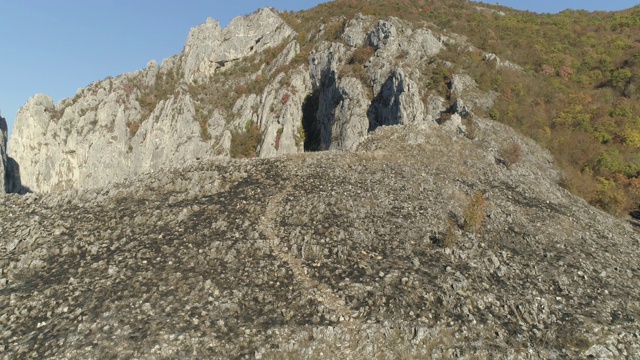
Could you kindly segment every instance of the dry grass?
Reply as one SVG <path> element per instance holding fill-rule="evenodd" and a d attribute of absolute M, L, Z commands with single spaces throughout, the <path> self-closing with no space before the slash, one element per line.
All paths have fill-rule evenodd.
<path fill-rule="evenodd" d="M 253 158 L 257 156 L 257 148 L 262 140 L 262 136 L 258 124 L 249 120 L 245 126 L 244 131 L 236 131 L 232 132 L 230 153 L 232 158 Z"/>
<path fill-rule="evenodd" d="M 486 216 L 486 203 L 483 194 L 480 192 L 478 192 L 472 196 L 467 206 L 464 210 L 463 214 L 464 218 L 464 230 L 470 232 L 475 233 L 479 232 L 485 220 Z"/>
<path fill-rule="evenodd" d="M 464 120 L 465 131 L 465 135 L 468 139 L 473 140 L 474 140 L 478 137 L 479 131 L 479 127 L 477 123 L 473 118 L 469 116 L 468 118 Z"/>
<path fill-rule="evenodd" d="M 457 238 L 456 229 L 458 226 L 455 220 L 450 217 L 447 220 L 446 230 L 442 239 L 442 246 L 446 248 L 453 248 L 457 242 Z"/>
<path fill-rule="evenodd" d="M 126 124 L 129 131 L 130 137 L 134 137 L 138 131 L 140 127 L 140 122 L 131 121 L 127 121 Z"/>
<path fill-rule="evenodd" d="M 500 148 L 499 155 L 504 164 L 509 168 L 513 165 L 518 163 L 522 161 L 523 155 L 522 149 L 520 145 L 516 142 L 512 142 Z"/>
<path fill-rule="evenodd" d="M 359 48 L 354 51 L 351 58 L 349 62 L 349 64 L 358 64 L 362 65 L 366 64 L 373 55 L 374 55 L 375 51 L 372 46 L 367 46 L 365 47 Z"/>

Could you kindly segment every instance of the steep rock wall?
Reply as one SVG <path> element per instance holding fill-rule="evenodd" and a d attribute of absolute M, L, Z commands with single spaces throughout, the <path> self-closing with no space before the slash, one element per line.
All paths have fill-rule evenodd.
<path fill-rule="evenodd" d="M 429 87 L 428 65 L 453 40 L 426 29 L 416 29 L 396 18 L 380 20 L 360 15 L 346 22 L 339 40 L 322 41 L 323 28 L 309 38 L 318 40 L 310 52 L 301 55 L 301 46 L 293 37 L 296 33 L 271 9 L 262 9 L 249 16 L 236 18 L 224 29 L 211 19 L 191 30 L 182 53 L 164 60 L 160 65 L 151 60 L 145 69 L 96 82 L 56 105 L 47 95 L 35 95 L 19 112 L 10 146 L 11 156 L 20 164 L 23 185 L 36 192 L 55 192 L 76 188 L 102 187 L 166 167 L 234 153 L 235 138 L 248 128 L 259 128 L 260 137 L 252 150 L 259 157 L 269 157 L 305 151 L 332 150 L 353 150 L 374 130 L 380 126 L 403 124 L 428 128 L 442 123 L 441 112 L 454 112 L 445 127 L 459 133 L 465 130 L 460 117 L 476 108 L 485 109 L 491 106 L 493 95 L 480 92 L 472 79 L 462 73 L 451 78 L 450 92 L 456 95 L 456 106 L 452 107 L 444 97 Z"/>
<path fill-rule="evenodd" d="M 293 30 L 278 16 L 270 9 L 264 8 L 251 15 L 233 19 L 226 28 L 221 29 L 219 23 L 209 17 L 205 24 L 192 28 L 187 39 L 182 58 L 186 80 L 191 81 L 195 79 L 202 80 L 224 68 L 229 64 L 240 60 L 253 53 L 261 52 L 267 49 L 281 44 L 283 40 L 294 34 Z"/>
<path fill-rule="evenodd" d="M 145 69 L 96 82 L 78 92 L 74 98 L 64 99 L 57 106 L 50 97 L 40 94 L 33 96 L 19 112 L 10 145 L 11 153 L 24 170 L 22 174 L 25 186 L 38 192 L 56 192 L 74 188 L 89 188 L 100 187 L 164 167 L 205 158 L 228 155 L 230 143 L 230 131 L 237 122 L 229 120 L 242 115 L 213 108 L 200 112 L 196 97 L 189 86 L 205 83 L 210 75 L 230 69 L 240 59 L 285 43 L 294 32 L 271 9 L 263 9 L 250 16 L 235 18 L 223 31 L 212 19 L 190 31 L 183 53 L 164 60 L 160 66 L 152 60 Z M 291 152 L 298 150 L 285 140 L 283 150 Z M 297 132 L 288 125 L 288 135 Z M 291 60 L 290 56 L 281 60 L 284 64 Z M 295 43 L 289 53 L 295 54 Z"/>
<path fill-rule="evenodd" d="M 4 189 L 7 193 L 7 178 L 9 174 L 8 169 L 8 162 L 7 151 L 6 147 L 7 143 L 8 130 L 6 120 L 0 116 L 0 189 Z"/>
<path fill-rule="evenodd" d="M 17 162 L 7 154 L 7 150 L 8 129 L 6 119 L 0 116 L 0 193 L 18 193 L 23 194 L 29 191 L 29 189 L 22 187 L 20 180 L 20 168 Z"/>

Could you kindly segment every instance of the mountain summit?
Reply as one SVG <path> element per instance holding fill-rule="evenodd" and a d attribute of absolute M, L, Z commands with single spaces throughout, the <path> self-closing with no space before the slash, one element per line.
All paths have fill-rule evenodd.
<path fill-rule="evenodd" d="M 302 152 L 306 149 L 353 149 L 375 128 L 382 125 L 419 123 L 424 127 L 435 126 L 442 113 L 450 107 L 447 100 L 426 88 L 427 75 L 400 65 L 412 62 L 425 64 L 443 49 L 445 42 L 456 43 L 427 29 L 413 29 L 411 25 L 396 18 L 376 21 L 371 17 L 360 16 L 346 23 L 338 41 L 323 28 L 310 40 L 318 44 L 304 59 L 294 31 L 271 9 L 262 9 L 254 14 L 234 19 L 224 30 L 213 19 L 192 29 L 182 53 L 166 60 L 159 67 L 153 60 L 144 70 L 97 82 L 57 105 L 44 95 L 36 95 L 20 111 L 10 146 L 12 156 L 24 167 L 21 175 L 24 185 L 37 192 L 54 192 L 76 188 L 100 187 L 167 166 L 191 160 L 233 155 L 266 157 Z M 454 78 L 450 86 L 459 98 L 455 106 L 469 113 L 474 106 L 489 107 L 493 94 L 479 94 L 473 80 L 463 74 Z M 454 116 L 450 126 L 455 131 L 457 121 Z M 468 94 L 472 95 L 464 104 L 462 99 Z"/>

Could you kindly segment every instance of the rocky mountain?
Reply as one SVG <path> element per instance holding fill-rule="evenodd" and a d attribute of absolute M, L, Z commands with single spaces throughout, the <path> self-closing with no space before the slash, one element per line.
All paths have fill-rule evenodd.
<path fill-rule="evenodd" d="M 609 215 L 566 191 L 567 178 L 550 152 L 512 128 L 493 119 L 507 99 L 520 100 L 525 87 L 486 86 L 488 76 L 509 83 L 533 78 L 528 68 L 481 49 L 466 36 L 430 22 L 375 15 L 390 8 L 388 3 L 340 0 L 340 16 L 318 16 L 336 10 L 330 3 L 298 15 L 266 9 L 233 20 L 224 30 L 212 19 L 190 30 L 183 52 L 158 64 L 152 60 L 143 70 L 96 82 L 56 105 L 48 95 L 36 95 L 20 110 L 6 157 L 1 146 L 6 188 L 26 195 L 0 194 L 0 356 L 4 358 L 98 359 L 217 358 L 307 359 L 416 358 L 640 358 L 639 224 Z M 509 17 L 509 12 L 452 0 L 448 6 L 477 15 L 468 19 Z M 413 9 L 419 18 L 446 2 L 429 2 L 434 6 Z M 364 4 L 373 8 L 365 14 L 350 14 Z"/>
<path fill-rule="evenodd" d="M 250 16 L 235 18 L 224 30 L 212 19 L 190 31 L 183 53 L 162 61 L 160 67 L 152 60 L 146 69 L 94 83 L 57 105 L 46 95 L 35 95 L 19 112 L 10 145 L 10 152 L 20 165 L 23 184 L 36 192 L 55 192 L 73 188 L 100 187 L 167 166 L 192 160 L 224 156 L 237 152 L 237 141 L 247 129 L 255 128 L 259 137 L 245 156 L 254 153 L 261 157 L 303 152 L 306 144 L 308 149 L 354 149 L 372 130 L 381 125 L 416 124 L 426 127 L 436 126 L 443 111 L 463 109 L 466 114 L 476 107 L 489 108 L 494 94 L 477 92 L 477 86 L 468 75 L 458 74 L 450 80 L 451 91 L 458 99 L 455 105 L 426 86 L 430 70 L 405 66 L 411 63 L 426 64 L 446 46 L 454 46 L 457 41 L 424 28 L 416 28 L 396 18 L 383 20 L 362 16 L 348 20 L 338 40 L 324 41 L 327 31 L 321 27 L 311 40 L 317 43 L 306 58 L 300 58 L 300 44 L 294 37 L 294 31 L 271 9 L 263 9 Z M 460 117 L 456 117 L 447 126 L 462 130 Z"/>
<path fill-rule="evenodd" d="M 548 16 L 463 0 L 366 1 L 336 0 L 295 14 L 265 9 L 234 20 L 224 30 L 213 19 L 191 30 L 183 52 L 158 64 L 151 60 L 146 69 L 94 83 L 56 105 L 46 96 L 33 97 L 20 114 L 9 151 L 22 167 L 27 188 L 40 192 L 102 186 L 193 159 L 220 157 L 266 157 L 312 150 L 352 149 L 378 124 L 421 121 L 427 126 L 446 123 L 456 114 L 489 118 L 513 126 L 551 151 L 564 174 L 563 186 L 593 205 L 619 216 L 638 209 L 640 202 L 640 161 L 636 155 L 640 144 L 640 102 L 640 45 L 640 7 L 609 13 L 570 11 Z"/>

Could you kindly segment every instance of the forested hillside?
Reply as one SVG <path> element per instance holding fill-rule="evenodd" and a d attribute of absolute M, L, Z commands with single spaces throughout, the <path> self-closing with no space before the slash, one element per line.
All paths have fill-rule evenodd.
<path fill-rule="evenodd" d="M 469 1 L 409 0 L 402 1 L 380 0 L 365 1 L 337 0 L 304 12 L 286 14 L 285 19 L 298 33 L 298 41 L 311 49 L 313 45 L 308 42 L 318 24 L 334 19 L 324 35 L 329 40 L 337 41 L 345 22 L 358 13 L 380 17 L 394 16 L 411 22 L 418 26 L 435 26 L 439 29 L 458 34 L 480 50 L 474 52 L 450 47 L 439 57 L 450 62 L 446 64 L 422 64 L 438 66 L 431 85 L 446 95 L 446 83 L 454 73 L 465 72 L 472 76 L 483 90 L 493 90 L 500 93 L 493 107 L 484 115 L 512 126 L 524 134 L 532 137 L 551 151 L 564 172 L 564 186 L 594 205 L 613 213 L 622 214 L 637 208 L 640 201 L 640 101 L 640 22 L 640 6 L 618 12 L 564 11 L 558 14 L 540 14 Z M 483 52 L 489 52 L 523 67 L 523 72 L 504 67 L 497 68 L 483 58 Z M 353 59 L 354 72 L 367 75 L 357 67 L 364 66 Z"/>

